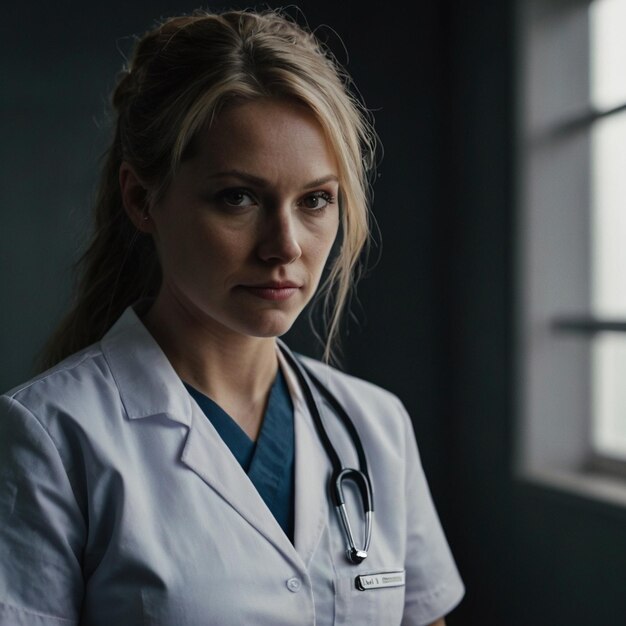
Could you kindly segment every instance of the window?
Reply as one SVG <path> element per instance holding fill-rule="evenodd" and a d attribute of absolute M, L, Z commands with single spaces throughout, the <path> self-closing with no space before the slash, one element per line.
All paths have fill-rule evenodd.
<path fill-rule="evenodd" d="M 626 320 L 626 34 L 626 0 L 597 0 L 590 5 L 591 109 L 599 116 L 591 126 L 591 157 L 592 169 L 591 200 L 592 222 L 592 311 L 597 320 L 614 319 L 619 323 Z M 626 333 L 603 333 L 594 341 L 592 363 L 592 385 L 593 447 L 599 454 L 626 459 Z"/>
<path fill-rule="evenodd" d="M 521 407 L 519 462 L 524 475 L 626 502 L 626 482 L 618 474 L 626 475 L 626 71 L 626 0 L 531 0 L 520 3 L 520 76 L 519 155 L 520 173 L 519 230 L 520 234 L 519 397 Z"/>

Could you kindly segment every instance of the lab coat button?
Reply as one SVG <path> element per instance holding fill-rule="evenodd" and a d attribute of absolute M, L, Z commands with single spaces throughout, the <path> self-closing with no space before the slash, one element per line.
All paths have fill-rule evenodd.
<path fill-rule="evenodd" d="M 296 593 L 300 591 L 302 585 L 301 581 L 297 578 L 290 578 L 287 582 L 287 587 L 291 592 Z"/>

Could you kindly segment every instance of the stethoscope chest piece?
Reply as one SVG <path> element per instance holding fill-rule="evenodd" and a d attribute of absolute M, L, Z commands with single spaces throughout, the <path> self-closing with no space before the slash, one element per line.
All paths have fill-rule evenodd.
<path fill-rule="evenodd" d="M 359 470 L 351 468 L 343 468 L 336 476 L 334 472 L 331 478 L 331 497 L 337 510 L 347 541 L 346 557 L 351 564 L 359 564 L 367 557 L 371 538 L 373 516 L 372 495 L 368 476 Z M 363 547 L 359 549 L 356 545 L 352 528 L 347 513 L 342 483 L 347 480 L 352 481 L 358 488 L 363 506 L 365 525 Z"/>

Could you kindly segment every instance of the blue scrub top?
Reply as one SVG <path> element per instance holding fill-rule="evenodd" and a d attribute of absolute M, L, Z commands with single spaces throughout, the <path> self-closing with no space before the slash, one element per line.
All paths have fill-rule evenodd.
<path fill-rule="evenodd" d="M 294 514 L 294 408 L 284 376 L 279 367 L 277 375 L 271 389 L 267 407 L 257 441 L 253 441 L 227 413 L 210 398 L 186 383 L 185 386 L 215 428 L 246 473 L 286 534 L 293 543 Z"/>

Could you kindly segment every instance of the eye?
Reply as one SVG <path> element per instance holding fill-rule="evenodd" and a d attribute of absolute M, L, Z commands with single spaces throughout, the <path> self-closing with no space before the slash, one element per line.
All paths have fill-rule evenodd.
<path fill-rule="evenodd" d="M 335 202 L 335 198 L 329 193 L 325 191 L 319 191 L 305 197 L 301 202 L 304 207 L 312 211 L 321 211 Z"/>
<path fill-rule="evenodd" d="M 236 189 L 228 189 L 221 191 L 218 195 L 218 199 L 225 203 L 226 205 L 236 207 L 244 207 L 256 205 L 256 202 L 250 192 L 244 189 L 234 188 Z"/>

